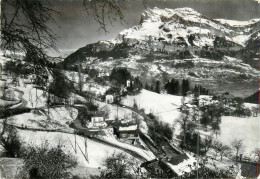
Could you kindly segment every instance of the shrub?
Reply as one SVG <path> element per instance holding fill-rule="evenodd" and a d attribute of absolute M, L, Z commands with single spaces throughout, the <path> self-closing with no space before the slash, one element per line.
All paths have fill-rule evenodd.
<path fill-rule="evenodd" d="M 25 175 L 27 173 L 29 174 L 29 178 L 46 178 L 53 179 L 68 178 L 69 174 L 69 170 L 77 165 L 77 163 L 76 159 L 69 154 L 63 152 L 62 148 L 60 144 L 54 147 L 50 147 L 47 141 L 42 145 L 40 146 L 29 146 L 22 157 L 24 161 L 24 165 L 22 170 L 21 175 Z M 27 177 L 25 176 L 20 176 L 23 177 Z"/>

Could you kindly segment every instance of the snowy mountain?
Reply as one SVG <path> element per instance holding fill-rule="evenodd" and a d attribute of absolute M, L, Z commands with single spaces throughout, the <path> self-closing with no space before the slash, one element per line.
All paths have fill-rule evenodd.
<path fill-rule="evenodd" d="M 242 81 L 241 87 L 256 88 L 253 84 L 258 80 L 259 73 L 255 69 L 257 66 L 255 59 L 258 53 L 257 43 L 259 38 L 260 23 L 260 19 L 255 19 L 248 21 L 238 21 L 219 19 L 212 19 L 201 14 L 190 8 L 164 9 L 155 8 L 146 10 L 141 14 L 140 24 L 120 32 L 117 37 L 109 41 L 100 41 L 96 43 L 87 45 L 68 56 L 61 64 L 65 67 L 72 67 L 81 62 L 82 67 L 94 68 L 100 71 L 109 71 L 116 66 L 123 66 L 129 68 L 132 73 L 142 77 L 146 81 L 152 80 L 156 77 L 162 79 L 174 77 L 179 79 L 188 78 L 195 83 L 204 83 L 211 88 L 217 88 L 225 86 L 225 88 L 234 88 L 234 82 L 238 80 Z M 230 85 L 222 84 L 225 80 Z M 244 86 L 243 82 L 247 83 Z"/>

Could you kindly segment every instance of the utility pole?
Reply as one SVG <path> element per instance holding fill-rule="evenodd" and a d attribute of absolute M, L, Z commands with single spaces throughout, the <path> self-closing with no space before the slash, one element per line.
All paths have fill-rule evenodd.
<path fill-rule="evenodd" d="M 76 144 L 77 144 L 76 139 L 76 132 L 74 136 L 75 136 L 75 153 L 77 153 L 77 150 L 76 147 L 77 149 Z"/>
<path fill-rule="evenodd" d="M 119 108 L 117 103 L 117 118 L 119 121 L 118 114 L 118 108 Z"/>
<path fill-rule="evenodd" d="M 85 144 L 85 156 L 87 161 L 89 162 L 88 159 L 87 146 L 87 138 L 85 136 L 84 140 Z"/>

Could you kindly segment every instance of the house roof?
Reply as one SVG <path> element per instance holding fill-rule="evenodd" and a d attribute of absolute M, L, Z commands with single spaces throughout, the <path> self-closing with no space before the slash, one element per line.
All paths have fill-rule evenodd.
<path fill-rule="evenodd" d="M 182 154 L 178 155 L 174 157 L 171 158 L 169 162 L 174 165 L 177 165 L 185 160 L 189 158 L 186 154 Z"/>
<path fill-rule="evenodd" d="M 104 117 L 105 113 L 104 111 L 99 111 L 91 113 L 91 117 Z"/>
<path fill-rule="evenodd" d="M 138 126 L 136 125 L 130 125 L 132 126 L 120 127 L 119 126 L 119 131 L 133 131 L 137 130 Z"/>
<path fill-rule="evenodd" d="M 143 163 L 139 166 L 141 167 L 144 167 L 145 168 L 149 165 L 158 161 L 157 157 L 156 159 L 151 160 Z"/>
<path fill-rule="evenodd" d="M 194 170 L 195 170 L 195 165 L 193 164 L 197 163 L 196 159 L 188 154 L 181 154 L 177 156 L 170 159 L 172 160 L 168 161 L 164 161 L 171 169 L 175 173 L 179 176 L 181 176 L 185 174 L 185 173 L 189 173 Z"/>

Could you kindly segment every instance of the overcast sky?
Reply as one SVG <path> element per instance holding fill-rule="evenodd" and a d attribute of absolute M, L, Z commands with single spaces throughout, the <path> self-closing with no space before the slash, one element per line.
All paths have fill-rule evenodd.
<path fill-rule="evenodd" d="M 66 53 L 71 52 L 71 49 L 77 49 L 86 45 L 101 40 L 108 40 L 114 38 L 122 30 L 136 25 L 140 22 L 141 12 L 147 8 L 138 0 L 129 0 L 124 3 L 124 7 L 125 23 L 122 24 L 118 22 L 112 26 L 109 24 L 109 32 L 107 35 L 102 31 L 97 31 L 99 28 L 98 24 L 93 20 L 93 17 L 89 16 L 84 10 L 82 3 L 83 0 L 53 0 L 53 7 L 61 14 L 54 14 L 55 18 L 59 26 L 53 26 L 53 30 L 58 36 L 57 46 L 61 51 L 69 49 Z M 260 4 L 254 0 L 146 0 L 146 6 L 151 8 L 155 7 L 164 8 L 170 8 L 191 7 L 205 15 L 214 18 L 221 18 L 239 20 L 248 20 L 254 18 L 260 18 Z"/>

